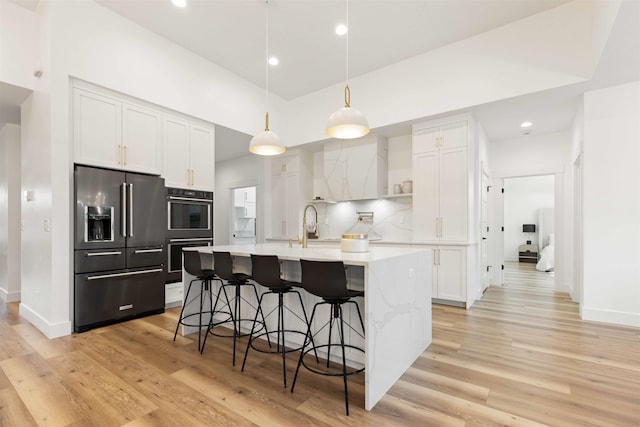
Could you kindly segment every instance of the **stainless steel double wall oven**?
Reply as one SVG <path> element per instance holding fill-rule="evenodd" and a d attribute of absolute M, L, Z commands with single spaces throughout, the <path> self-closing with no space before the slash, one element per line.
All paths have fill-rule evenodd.
<path fill-rule="evenodd" d="M 166 187 L 167 220 L 167 284 L 182 281 L 182 249 L 186 247 L 203 246 L 211 246 L 213 242 L 213 192 Z"/>

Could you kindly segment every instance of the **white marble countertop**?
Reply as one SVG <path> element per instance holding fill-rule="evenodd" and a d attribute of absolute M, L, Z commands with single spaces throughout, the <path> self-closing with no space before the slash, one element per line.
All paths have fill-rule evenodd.
<path fill-rule="evenodd" d="M 251 254 L 264 255 L 276 255 L 283 260 L 296 260 L 304 259 L 326 261 L 342 261 L 348 265 L 357 265 L 366 266 L 373 262 L 425 251 L 427 250 L 423 248 L 399 247 L 388 247 L 382 246 L 370 247 L 369 251 L 361 253 L 342 252 L 339 247 L 334 247 L 326 245 L 311 246 L 304 248 L 298 245 L 289 248 L 287 244 L 277 243 L 262 243 L 260 244 L 249 244 L 218 246 L 188 247 L 183 250 L 196 250 L 202 253 L 212 253 L 213 250 L 227 252 L 237 256 L 250 256 Z"/>

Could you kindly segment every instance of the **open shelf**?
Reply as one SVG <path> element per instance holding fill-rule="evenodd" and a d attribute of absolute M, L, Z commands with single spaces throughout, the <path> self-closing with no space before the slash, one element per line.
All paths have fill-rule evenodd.
<path fill-rule="evenodd" d="M 381 198 L 386 199 L 405 198 L 412 197 L 412 193 L 402 193 L 398 194 L 390 194 L 381 196 Z"/>

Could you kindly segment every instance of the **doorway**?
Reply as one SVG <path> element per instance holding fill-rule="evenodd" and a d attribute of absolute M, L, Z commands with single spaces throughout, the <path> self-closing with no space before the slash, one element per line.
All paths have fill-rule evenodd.
<path fill-rule="evenodd" d="M 532 286 L 554 281 L 555 267 L 555 195 L 556 179 L 555 175 L 542 175 L 538 176 L 504 178 L 503 255 L 505 270 L 513 270 L 528 271 L 531 279 L 526 282 Z M 545 280 L 534 280 L 535 276 Z"/>
<path fill-rule="evenodd" d="M 256 232 L 257 214 L 256 203 L 257 195 L 256 186 L 247 186 L 245 187 L 231 188 L 231 197 L 230 228 L 230 244 L 256 244 Z"/>

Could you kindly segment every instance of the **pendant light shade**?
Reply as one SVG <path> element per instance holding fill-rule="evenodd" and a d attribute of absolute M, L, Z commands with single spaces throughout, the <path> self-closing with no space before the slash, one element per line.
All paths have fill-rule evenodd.
<path fill-rule="evenodd" d="M 269 33 L 269 1 L 266 1 L 266 26 L 265 47 L 266 55 L 265 59 L 266 73 L 266 103 L 267 111 L 265 115 L 265 130 L 252 138 L 249 147 L 249 151 L 254 154 L 268 156 L 276 155 L 284 153 L 286 149 L 280 142 L 278 135 L 269 130 L 268 96 L 269 98 L 269 43 L 268 39 Z"/>
<path fill-rule="evenodd" d="M 350 90 L 347 83 L 345 90 L 345 107 L 341 108 L 333 113 L 328 120 L 325 132 L 329 136 L 340 139 L 351 139 L 366 136 L 369 132 L 369 126 L 367 118 L 357 109 L 350 107 Z"/>
<path fill-rule="evenodd" d="M 269 130 L 269 122 L 268 113 L 266 113 L 265 123 L 266 123 L 264 131 L 254 136 L 251 140 L 249 148 L 249 151 L 254 154 L 268 156 L 281 154 L 285 152 L 286 148 L 280 144 L 280 140 L 277 134 Z"/>
<path fill-rule="evenodd" d="M 361 137 L 367 135 L 370 129 L 367 118 L 358 110 L 350 106 L 350 91 L 348 83 L 349 73 L 349 45 L 348 41 L 349 37 L 349 4 L 348 0 L 346 2 L 346 83 L 344 91 L 344 98 L 345 106 L 334 112 L 329 118 L 326 127 L 325 132 L 328 136 L 340 139 L 351 139 Z"/>

